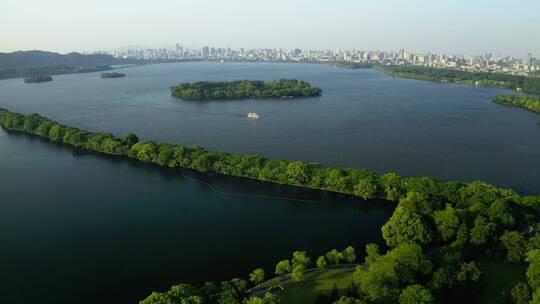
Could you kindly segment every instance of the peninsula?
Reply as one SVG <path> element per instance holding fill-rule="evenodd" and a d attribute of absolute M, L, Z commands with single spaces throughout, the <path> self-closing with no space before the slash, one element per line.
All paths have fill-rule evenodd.
<path fill-rule="evenodd" d="M 373 68 L 386 74 L 397 77 L 431 81 L 446 83 L 452 83 L 472 85 L 486 87 L 502 88 L 511 89 L 528 93 L 540 94 L 540 77 L 513 75 L 500 73 L 480 72 L 472 72 L 443 68 L 435 68 L 419 66 L 385 65 L 376 64 Z"/>
<path fill-rule="evenodd" d="M 249 280 L 235 279 L 218 284 L 210 282 L 199 288 L 188 284 L 174 285 L 169 292 L 153 293 L 140 302 L 145 304 L 172 303 L 275 303 L 276 296 L 288 304 L 287 297 L 296 298 L 293 293 L 306 289 L 313 294 L 309 280 L 326 277 L 330 286 L 342 278 L 356 283 L 319 296 L 328 299 L 320 303 L 358 303 L 352 297 L 373 303 L 428 303 L 438 303 L 442 299 L 457 303 L 475 300 L 486 303 L 481 297 L 497 297 L 502 292 L 517 294 L 523 290 L 526 297 L 538 297 L 540 282 L 537 275 L 540 268 L 540 233 L 536 233 L 540 216 L 540 196 L 522 196 L 509 189 L 504 189 L 479 181 L 468 183 L 442 181 L 427 177 L 402 177 L 394 173 L 379 174 L 363 169 L 332 168 L 298 161 L 271 160 L 257 155 L 245 155 L 206 150 L 197 146 L 188 147 L 151 141 L 140 141 L 136 135 L 131 133 L 121 138 L 105 132 L 92 132 L 63 125 L 37 114 L 24 115 L 0 109 L 0 126 L 9 131 L 38 136 L 52 142 L 90 151 L 120 156 L 171 168 L 187 168 L 203 172 L 212 172 L 264 181 L 348 194 L 364 199 L 376 198 L 397 203 L 396 209 L 381 231 L 388 250 L 375 244 L 365 244 L 366 259 L 358 262 L 354 247 L 350 246 L 340 251 L 333 249 L 316 259 L 317 269 L 310 268 L 315 258 L 302 251 L 294 251 L 291 258 L 277 262 L 275 269 L 277 277 L 263 284 L 264 270 L 260 268 L 254 270 Z M 332 267 L 341 267 L 338 271 L 339 277 L 332 277 Z M 267 293 L 277 286 L 276 294 Z M 418 302 L 419 296 L 428 300 Z M 526 274 L 528 280 L 522 283 Z"/>
<path fill-rule="evenodd" d="M 521 96 L 509 94 L 504 94 L 496 96 L 492 99 L 493 102 L 509 106 L 518 107 L 528 110 L 535 113 L 540 114 L 540 98 L 535 98 L 528 96 Z"/>
<path fill-rule="evenodd" d="M 293 79 L 281 79 L 279 80 L 264 81 L 256 80 L 222 81 L 213 82 L 201 81 L 190 83 L 182 83 L 176 86 L 171 87 L 171 95 L 185 100 L 196 101 L 246 99 L 253 98 L 280 98 L 287 99 L 303 97 L 310 97 L 319 96 L 322 92 L 320 88 L 314 86 L 304 81 Z"/>

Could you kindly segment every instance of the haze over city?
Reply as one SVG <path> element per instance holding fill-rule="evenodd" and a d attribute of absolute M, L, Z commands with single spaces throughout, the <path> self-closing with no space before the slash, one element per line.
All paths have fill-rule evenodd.
<path fill-rule="evenodd" d="M 491 1 L 436 1 L 416 0 L 404 2 L 391 0 L 379 1 L 362 1 L 342 0 L 329 2 L 316 0 L 263 1 L 233 0 L 229 1 L 191 0 L 150 2 L 146 1 L 110 1 L 100 0 L 89 2 L 61 0 L 45 1 L 29 0 L 25 1 L 5 0 L 2 7 L 0 26 L 11 29 L 3 32 L 0 47 L 1 52 L 40 49 L 60 52 L 113 50 L 123 47 L 135 46 L 149 48 L 168 47 L 177 40 L 186 46 L 197 47 L 205 45 L 228 46 L 236 48 L 297 48 L 324 49 L 342 48 L 380 50 L 395 50 L 404 48 L 412 51 L 477 54 L 488 52 L 501 55 L 522 56 L 526 53 L 540 54 L 540 40 L 534 38 L 540 36 L 540 22 L 538 18 L 540 2 L 532 0 L 518 1 L 501 0 Z"/>

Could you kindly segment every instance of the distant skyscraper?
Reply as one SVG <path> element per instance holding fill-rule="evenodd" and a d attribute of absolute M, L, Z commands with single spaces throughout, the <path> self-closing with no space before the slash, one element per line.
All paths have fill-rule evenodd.
<path fill-rule="evenodd" d="M 176 43 L 176 52 L 177 56 L 182 57 L 183 57 L 184 53 L 183 55 L 184 51 L 183 53 L 183 47 L 178 43 Z"/>
<path fill-rule="evenodd" d="M 528 67 L 532 67 L 533 65 L 534 60 L 533 59 L 531 53 L 528 53 L 525 57 L 523 61 L 523 64 Z"/>
<path fill-rule="evenodd" d="M 204 46 L 202 49 L 201 55 L 203 56 L 201 57 L 208 57 L 210 52 L 210 48 L 208 46 Z"/>
<path fill-rule="evenodd" d="M 404 52 L 404 56 L 403 56 L 406 61 L 412 61 L 413 58 L 413 54 L 410 52 Z"/>

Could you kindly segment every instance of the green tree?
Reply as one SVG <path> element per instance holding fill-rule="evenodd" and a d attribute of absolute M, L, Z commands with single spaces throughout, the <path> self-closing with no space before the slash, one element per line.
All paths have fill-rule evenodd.
<path fill-rule="evenodd" d="M 197 294 L 197 290 L 192 286 L 188 284 L 181 284 L 170 287 L 172 288 L 168 291 L 163 293 L 158 293 L 154 292 L 149 296 L 145 299 L 140 302 L 140 304 L 167 304 L 171 303 L 190 304 L 202 304 L 202 298 Z"/>
<path fill-rule="evenodd" d="M 470 242 L 475 245 L 479 246 L 484 244 L 488 242 L 490 238 L 493 234 L 495 230 L 495 225 L 492 223 L 488 223 L 485 218 L 479 215 L 474 222 L 474 226 L 470 232 Z"/>
<path fill-rule="evenodd" d="M 139 142 L 139 138 L 133 133 L 128 133 L 124 138 L 124 142 L 130 147 L 135 144 Z"/>
<path fill-rule="evenodd" d="M 335 249 L 333 249 L 325 254 L 328 262 L 333 265 L 339 264 L 340 262 L 343 258 L 343 254 Z"/>
<path fill-rule="evenodd" d="M 415 283 L 419 275 L 427 275 L 431 270 L 432 266 L 429 260 L 423 255 L 421 247 L 414 243 L 403 243 L 385 255 L 378 255 L 372 254 L 366 267 L 357 267 L 353 275 L 354 282 L 358 282 L 359 290 L 366 296 L 366 300 L 377 303 L 396 303 L 401 293 L 401 286 Z"/>
<path fill-rule="evenodd" d="M 336 301 L 332 304 L 364 304 L 364 302 L 359 299 L 354 299 L 356 298 L 342 296 L 339 300 Z"/>
<path fill-rule="evenodd" d="M 379 246 L 376 244 L 371 243 L 366 245 L 366 255 L 365 260 L 368 265 L 375 262 L 379 257 Z"/>
<path fill-rule="evenodd" d="M 526 272 L 527 280 L 533 291 L 533 299 L 532 303 L 540 303 L 540 302 L 533 302 L 536 301 L 540 301 L 540 250 L 536 249 L 528 252 L 526 260 L 529 264 Z"/>
<path fill-rule="evenodd" d="M 528 304 L 531 299 L 529 287 L 526 283 L 521 282 L 517 284 L 516 284 L 511 291 L 511 298 L 514 304 Z"/>
<path fill-rule="evenodd" d="M 507 261 L 512 263 L 516 263 L 521 262 L 524 258 L 526 253 L 527 247 L 527 241 L 525 237 L 520 233 L 516 231 L 506 231 L 500 238 L 501 243 L 506 251 Z"/>
<path fill-rule="evenodd" d="M 235 278 L 229 281 L 225 281 L 221 282 L 221 290 L 218 295 L 217 300 L 217 304 L 240 304 L 243 296 L 246 289 L 247 283 L 245 280 Z"/>
<path fill-rule="evenodd" d="M 291 273 L 291 278 L 294 282 L 298 282 L 300 283 L 304 281 L 305 279 L 305 277 L 304 273 L 305 267 L 302 265 L 298 265 L 294 267 Z"/>
<path fill-rule="evenodd" d="M 290 162 L 287 166 L 287 171 L 286 173 L 291 183 L 296 184 L 304 184 L 308 182 L 307 168 L 306 164 L 301 162 Z"/>
<path fill-rule="evenodd" d="M 481 275 L 482 273 L 478 265 L 473 261 L 462 264 L 459 271 L 457 273 L 456 279 L 461 285 L 466 287 L 473 288 L 477 287 L 480 281 Z"/>
<path fill-rule="evenodd" d="M 370 176 L 366 176 L 358 181 L 358 183 L 353 186 L 354 192 L 355 195 L 365 200 L 371 199 L 375 197 L 377 193 L 378 189 L 378 183 L 376 177 L 369 175 Z"/>
<path fill-rule="evenodd" d="M 305 268 L 306 268 L 310 265 L 311 261 L 311 260 L 307 255 L 305 251 L 297 251 L 293 252 L 292 264 L 292 268 L 294 268 L 298 266 L 302 266 Z"/>
<path fill-rule="evenodd" d="M 173 156 L 173 152 L 172 145 L 168 144 L 160 144 L 158 148 L 158 154 L 155 161 L 158 165 L 163 166 L 168 166 Z"/>
<path fill-rule="evenodd" d="M 343 250 L 343 253 L 342 253 L 345 260 L 347 262 L 350 264 L 354 263 L 354 262 L 356 259 L 356 254 L 355 249 L 351 246 L 349 246 Z"/>
<path fill-rule="evenodd" d="M 413 284 L 415 285 L 410 285 L 405 288 L 401 293 L 399 297 L 399 304 L 428 304 L 433 303 L 433 297 L 430 291 L 422 286 L 417 284 Z"/>
<path fill-rule="evenodd" d="M 257 297 L 252 297 L 248 299 L 244 300 L 243 304 L 278 304 L 279 300 L 277 296 L 269 292 L 266 292 L 263 298 Z"/>
<path fill-rule="evenodd" d="M 319 256 L 316 261 L 316 265 L 319 270 L 322 271 L 323 271 L 326 266 L 327 266 L 327 262 L 325 256 Z"/>
<path fill-rule="evenodd" d="M 536 233 L 535 235 L 529 238 L 527 246 L 527 252 L 536 249 L 540 249 L 540 233 Z"/>
<path fill-rule="evenodd" d="M 275 274 L 278 275 L 282 276 L 287 274 L 291 272 L 291 265 L 289 260 L 283 260 L 279 262 L 278 262 L 275 268 Z"/>
<path fill-rule="evenodd" d="M 490 204 L 488 209 L 489 221 L 497 224 L 503 227 L 511 227 L 516 223 L 512 215 L 512 211 L 510 206 L 510 202 L 505 199 L 501 198 L 496 200 Z"/>
<path fill-rule="evenodd" d="M 460 222 L 455 209 L 449 204 L 447 204 L 445 210 L 435 211 L 433 216 L 438 230 L 441 235 L 443 240 L 447 241 L 453 238 L 457 231 Z"/>
<path fill-rule="evenodd" d="M 64 128 L 61 126 L 57 124 L 56 123 L 49 131 L 49 139 L 53 142 L 61 142 L 64 136 Z"/>
<path fill-rule="evenodd" d="M 249 280 L 255 284 L 256 285 L 257 285 L 263 282 L 265 277 L 265 273 L 263 269 L 261 268 L 256 268 L 249 276 Z"/>
<path fill-rule="evenodd" d="M 158 151 L 158 147 L 155 142 L 151 141 L 146 141 L 148 142 L 139 142 L 135 144 L 131 147 L 131 150 L 135 152 L 135 154 L 134 152 L 136 158 L 142 161 L 146 161 L 150 162 L 154 160 L 157 156 Z"/>
<path fill-rule="evenodd" d="M 419 214 L 410 212 L 399 206 L 398 206 L 387 223 L 382 228 L 383 237 L 386 241 L 387 245 L 391 247 L 395 247 L 404 242 L 412 241 L 421 244 L 428 244 L 431 240 L 431 233 L 427 226 L 423 221 L 422 217 Z"/>
<path fill-rule="evenodd" d="M 402 193 L 401 178 L 400 176 L 392 172 L 382 175 L 379 180 L 386 194 L 386 199 L 390 201 L 399 201 L 401 197 Z"/>
<path fill-rule="evenodd" d="M 426 275 L 431 273 L 433 265 L 423 254 L 421 246 L 412 242 L 407 243 L 403 243 L 388 253 L 388 257 L 396 263 L 396 271 L 398 272 L 400 281 L 406 283 L 414 283 L 417 275 Z"/>
<path fill-rule="evenodd" d="M 443 266 L 436 269 L 433 274 L 432 278 L 429 284 L 431 289 L 435 291 L 438 291 L 451 288 L 454 286 L 456 279 L 456 275 L 452 268 L 447 266 Z"/>
<path fill-rule="evenodd" d="M 424 193 L 421 189 L 413 188 L 413 191 L 408 191 L 405 197 L 400 200 L 399 205 L 401 208 L 409 212 L 418 214 L 431 216 L 432 212 L 432 208 L 426 197 L 429 195 L 430 190 L 426 190 Z M 409 178 L 408 183 L 415 187 L 421 187 L 422 185 L 417 182 L 413 183 Z"/>

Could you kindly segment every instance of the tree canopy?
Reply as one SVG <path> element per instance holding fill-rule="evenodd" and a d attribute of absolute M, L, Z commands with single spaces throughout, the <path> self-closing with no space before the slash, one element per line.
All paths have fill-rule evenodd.
<path fill-rule="evenodd" d="M 191 83 L 182 83 L 176 86 L 171 87 L 171 95 L 187 100 L 201 101 L 208 100 L 226 100 L 237 99 L 260 98 L 303 97 L 310 97 L 319 96 L 322 92 L 320 88 L 312 86 L 308 83 L 304 81 L 293 79 L 282 79 L 278 80 L 267 81 L 253 80 L 221 81 L 214 82 L 202 81 Z"/>

